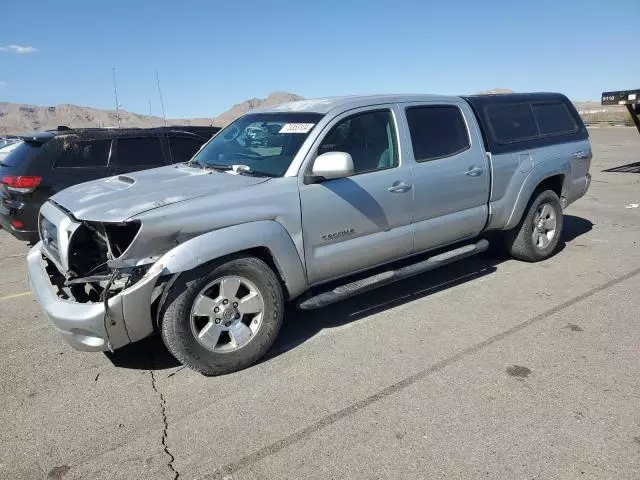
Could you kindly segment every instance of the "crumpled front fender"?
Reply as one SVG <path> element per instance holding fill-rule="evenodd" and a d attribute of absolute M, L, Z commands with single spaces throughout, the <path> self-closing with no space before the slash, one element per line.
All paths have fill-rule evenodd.
<path fill-rule="evenodd" d="M 272 220 L 265 220 L 246 223 L 218 229 L 198 236 L 187 241 L 174 248 L 162 256 L 157 263 L 164 266 L 163 274 L 175 274 L 191 270 L 207 262 L 235 253 L 254 248 L 262 247 L 268 249 L 283 280 L 290 298 L 295 298 L 306 290 L 306 276 L 303 265 L 292 239 L 282 225 Z"/>

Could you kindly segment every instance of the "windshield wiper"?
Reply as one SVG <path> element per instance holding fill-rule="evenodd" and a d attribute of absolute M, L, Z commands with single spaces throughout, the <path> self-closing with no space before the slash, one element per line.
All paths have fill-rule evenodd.
<path fill-rule="evenodd" d="M 236 174 L 240 174 L 252 176 L 263 177 L 274 177 L 274 175 L 263 172 L 256 171 L 252 170 L 249 166 L 240 164 L 241 165 L 234 164 L 229 168 Z"/>
<path fill-rule="evenodd" d="M 190 165 L 194 164 L 204 169 L 211 169 L 221 171 L 233 171 L 234 174 L 239 174 L 251 176 L 262 177 L 273 177 L 276 176 L 268 173 L 260 172 L 252 170 L 249 166 L 242 164 L 235 164 L 231 165 L 223 164 L 210 164 L 193 161 L 188 164 Z"/>
<path fill-rule="evenodd" d="M 193 160 L 187 163 L 188 166 L 197 166 L 203 169 L 212 169 L 224 171 L 233 169 L 232 168 L 232 167 L 228 165 L 222 164 L 212 164 L 204 163 Z"/>
<path fill-rule="evenodd" d="M 224 164 L 204 164 L 203 167 L 206 168 L 210 168 L 223 171 L 232 170 L 232 166 Z"/>

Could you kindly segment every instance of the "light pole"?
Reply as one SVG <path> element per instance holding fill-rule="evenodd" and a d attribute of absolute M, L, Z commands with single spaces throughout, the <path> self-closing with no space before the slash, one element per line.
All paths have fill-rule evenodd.
<path fill-rule="evenodd" d="M 114 91 L 116 106 L 117 126 L 119 129 L 120 127 L 119 104 L 118 99 L 117 89 L 116 76 L 116 68 L 112 66 L 113 75 Z"/>

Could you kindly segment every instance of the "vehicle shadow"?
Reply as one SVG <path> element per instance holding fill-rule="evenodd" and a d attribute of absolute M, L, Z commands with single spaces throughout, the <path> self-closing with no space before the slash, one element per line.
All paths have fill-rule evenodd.
<path fill-rule="evenodd" d="M 323 330 L 339 327 L 415 300 L 423 298 L 446 289 L 472 281 L 495 272 L 500 264 L 511 258 L 501 249 L 492 249 L 491 251 L 453 263 L 441 268 L 383 287 L 370 291 L 321 309 L 308 311 L 301 311 L 290 305 L 285 312 L 285 319 L 280 333 L 271 349 L 261 361 L 266 361 L 288 351 L 309 340 Z M 563 233 L 557 252 L 563 251 L 568 243 L 589 232 L 593 227 L 593 223 L 586 219 L 571 215 L 564 215 Z"/>
<path fill-rule="evenodd" d="M 491 251 L 459 261 L 442 268 L 373 290 L 321 309 L 308 311 L 297 310 L 294 305 L 288 305 L 285 311 L 285 319 L 279 335 L 271 349 L 259 362 L 265 362 L 299 346 L 314 337 L 323 330 L 339 327 L 371 316 L 375 314 L 433 294 L 446 289 L 472 281 L 495 272 L 500 264 L 510 259 L 507 255 Z M 178 367 L 180 365 L 165 347 L 158 334 L 105 355 L 115 366 L 129 369 L 162 370 Z M 571 215 L 565 215 L 562 239 L 558 247 L 558 252 L 564 250 L 566 244 L 587 233 L 594 227 L 589 220 Z"/>
<path fill-rule="evenodd" d="M 181 365 L 166 348 L 160 336 L 161 335 L 153 335 L 138 342 L 126 346 L 113 352 L 105 352 L 105 356 L 114 366 L 128 369 L 143 370 L 164 370 L 177 367 Z"/>
<path fill-rule="evenodd" d="M 594 225 L 590 220 L 575 216 L 564 214 L 563 232 L 560 244 L 560 247 L 564 248 L 567 243 L 591 231 Z"/>

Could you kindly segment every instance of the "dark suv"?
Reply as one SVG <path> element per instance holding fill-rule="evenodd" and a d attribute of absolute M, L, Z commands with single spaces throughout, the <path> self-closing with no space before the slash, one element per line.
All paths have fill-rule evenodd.
<path fill-rule="evenodd" d="M 71 129 L 59 126 L 58 130 L 41 132 L 21 137 L 24 142 L 0 162 L 0 226 L 20 240 L 34 242 L 38 240 L 37 218 L 40 207 L 50 196 L 70 186 L 92 180 L 123 173 L 142 170 L 186 161 L 220 129 L 216 127 L 177 127 L 134 129 Z"/>

